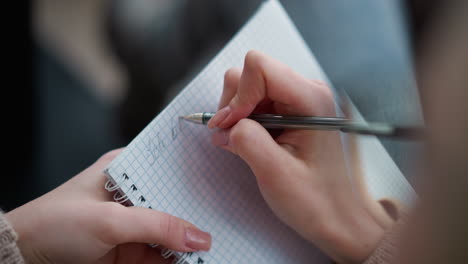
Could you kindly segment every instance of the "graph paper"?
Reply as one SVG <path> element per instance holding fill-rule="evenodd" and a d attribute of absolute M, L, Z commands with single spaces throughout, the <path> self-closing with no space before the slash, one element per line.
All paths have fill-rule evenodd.
<path fill-rule="evenodd" d="M 120 186 L 121 190 L 135 206 L 142 206 L 165 212 L 189 221 L 212 235 L 212 249 L 208 252 L 197 252 L 183 255 L 186 263 L 329 263 L 328 258 L 311 244 L 303 239 L 291 229 L 279 221 L 265 203 L 256 184 L 255 177 L 247 165 L 236 156 L 213 146 L 210 142 L 210 130 L 205 127 L 178 120 L 178 116 L 199 112 L 215 112 L 222 92 L 224 72 L 232 67 L 242 67 L 245 55 L 249 50 L 257 49 L 287 64 L 297 72 L 309 78 L 327 80 L 321 69 L 278 0 L 271 0 L 263 3 L 257 12 L 247 23 L 195 79 L 188 84 L 181 92 L 127 147 L 108 167 L 106 171 L 112 181 Z"/>

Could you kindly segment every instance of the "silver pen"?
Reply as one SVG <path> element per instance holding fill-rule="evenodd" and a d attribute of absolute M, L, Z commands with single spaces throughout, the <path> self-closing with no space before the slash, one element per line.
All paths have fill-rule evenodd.
<path fill-rule="evenodd" d="M 258 122 L 267 129 L 302 129 L 325 130 L 337 130 L 342 132 L 369 135 L 373 135 L 381 137 L 392 137 L 412 139 L 417 139 L 421 137 L 423 133 L 423 128 L 417 127 L 406 127 L 396 126 L 385 123 L 368 123 L 350 120 L 345 118 L 333 117 L 301 116 L 289 116 L 270 114 L 253 114 L 247 117 L 248 118 Z M 202 125 L 206 125 L 208 122 L 216 113 L 204 112 L 202 113 L 196 113 L 183 116 L 180 118 L 190 122 Z"/>

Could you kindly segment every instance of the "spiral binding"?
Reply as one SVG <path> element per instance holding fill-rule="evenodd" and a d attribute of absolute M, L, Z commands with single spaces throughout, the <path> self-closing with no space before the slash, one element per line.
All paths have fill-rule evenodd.
<path fill-rule="evenodd" d="M 167 259 L 173 255 L 174 253 L 175 252 L 169 249 L 166 248 L 161 251 L 161 256 L 166 259 Z"/>
<path fill-rule="evenodd" d="M 117 184 L 114 184 L 112 180 L 111 182 L 110 178 L 105 184 L 105 186 L 104 186 L 107 191 L 112 192 L 117 190 L 121 187 Z"/>
<path fill-rule="evenodd" d="M 182 254 L 178 259 L 174 260 L 174 264 L 188 264 L 187 259 L 192 253 L 193 252 L 186 252 Z"/>
<path fill-rule="evenodd" d="M 128 195 L 124 194 L 123 194 L 120 192 L 116 192 L 113 197 L 114 200 L 118 203 L 123 204 L 129 200 L 129 199 Z"/>
<path fill-rule="evenodd" d="M 128 195 L 122 191 L 121 187 L 125 181 L 129 180 L 131 178 L 125 173 L 121 174 L 121 178 L 115 181 L 111 179 L 107 180 L 104 186 L 105 189 L 110 192 L 115 192 L 113 198 L 117 203 L 124 204 L 129 204 L 133 205 Z M 161 256 L 166 259 L 170 258 L 172 256 L 176 257 L 173 262 L 175 264 L 189 264 L 187 259 L 191 254 L 191 252 L 182 253 L 179 257 L 175 251 L 165 248 L 161 252 Z M 141 194 L 138 199 L 141 206 L 146 202 L 146 198 Z M 138 191 L 138 189 L 134 183 L 130 187 L 132 192 Z M 155 248 L 159 246 L 158 244 L 149 244 L 150 247 Z M 146 208 L 152 209 L 151 205 Z M 107 171 L 105 172 L 110 175 Z"/>
<path fill-rule="evenodd" d="M 105 183 L 104 187 L 107 191 L 112 192 L 116 191 L 115 192 L 113 198 L 116 202 L 122 204 L 126 203 L 129 199 L 128 195 L 121 191 L 121 186 L 123 182 L 129 179 L 128 175 L 125 173 L 123 173 L 121 178 L 119 182 L 115 182 L 110 179 Z"/>

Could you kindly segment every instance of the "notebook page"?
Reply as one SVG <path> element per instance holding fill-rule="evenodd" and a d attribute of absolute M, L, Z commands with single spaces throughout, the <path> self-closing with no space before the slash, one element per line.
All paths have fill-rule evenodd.
<path fill-rule="evenodd" d="M 196 112 L 216 111 L 218 101 L 222 91 L 224 72 L 231 67 L 241 67 L 246 53 L 252 49 L 258 49 L 287 64 L 301 74 L 310 78 L 326 80 L 325 76 L 287 15 L 277 0 L 271 0 L 265 2 L 251 19 L 214 59 L 205 68 L 128 146 L 107 168 L 107 172 L 112 180 L 120 185 L 122 190 L 134 205 L 148 207 L 180 217 L 211 233 L 213 240 L 210 252 L 196 252 L 187 257 L 187 263 L 327 263 L 327 258 L 319 251 L 278 220 L 265 203 L 257 187 L 254 176 L 246 164 L 237 157 L 210 144 L 210 132 L 206 127 L 179 121 L 178 116 Z"/>
<path fill-rule="evenodd" d="M 212 249 L 208 252 L 195 253 L 190 258 L 196 259 L 198 254 L 206 263 L 245 263 L 246 259 L 253 263 L 317 263 L 325 261 L 326 257 L 277 219 L 263 200 L 256 184 L 254 176 L 246 164 L 237 157 L 210 145 L 210 132 L 206 127 L 179 121 L 177 117 L 184 114 L 207 111 L 216 111 L 223 85 L 223 77 L 226 70 L 234 66 L 241 67 L 246 53 L 252 49 L 258 49 L 284 62 L 300 73 L 312 78 L 323 79 L 323 74 L 281 6 L 277 1 L 267 1 L 237 35 L 210 63 L 128 146 L 108 167 L 108 172 L 115 181 L 121 184 L 123 192 L 127 193 L 133 205 L 150 207 L 180 217 L 211 233 L 213 238 Z M 125 182 L 124 174 L 130 179 Z"/>

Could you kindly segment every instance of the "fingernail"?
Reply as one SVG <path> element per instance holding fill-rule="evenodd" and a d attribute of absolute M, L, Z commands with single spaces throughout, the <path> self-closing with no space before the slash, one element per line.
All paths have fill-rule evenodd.
<path fill-rule="evenodd" d="M 231 109 L 229 105 L 217 111 L 217 113 L 211 118 L 207 124 L 208 128 L 212 129 L 213 128 L 215 127 L 227 117 L 231 111 Z"/>
<path fill-rule="evenodd" d="M 187 247 L 194 250 L 201 250 L 206 251 L 210 249 L 211 245 L 211 236 L 209 233 L 205 232 L 193 227 L 187 227 L 185 230 L 185 242 L 186 247 Z"/>
<path fill-rule="evenodd" d="M 228 145 L 229 141 L 229 129 L 219 129 L 221 130 L 217 130 L 212 136 L 212 144 L 215 146 L 223 146 Z"/>

